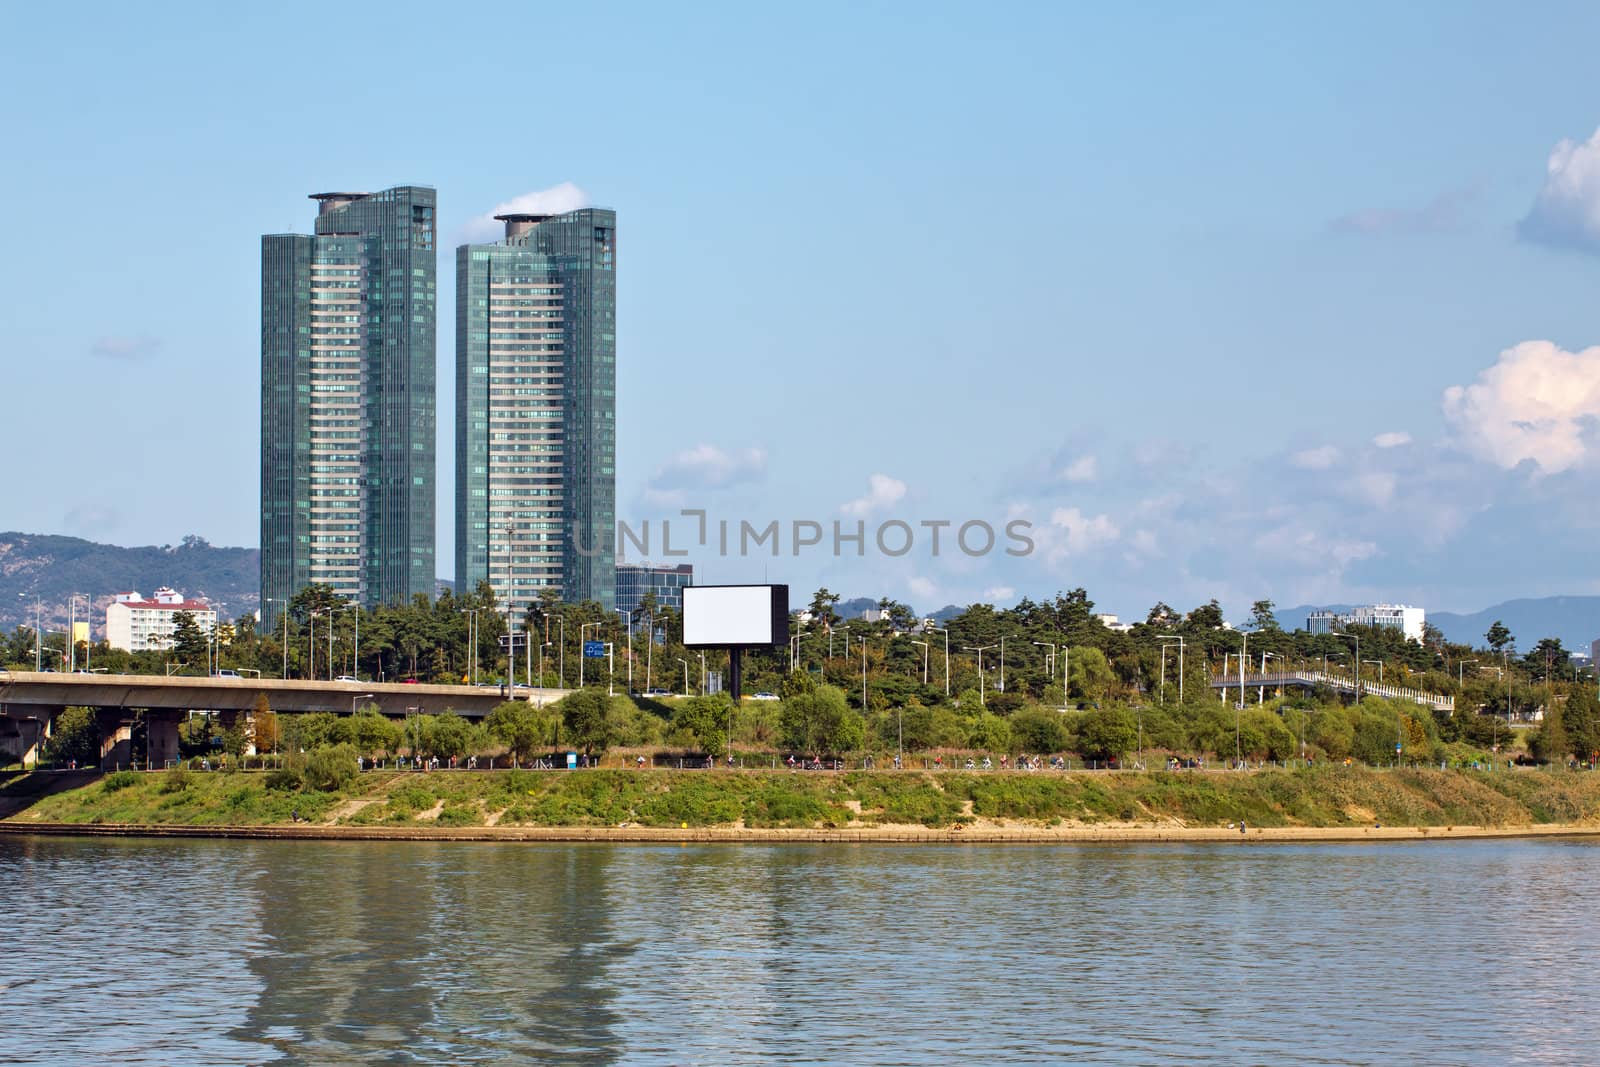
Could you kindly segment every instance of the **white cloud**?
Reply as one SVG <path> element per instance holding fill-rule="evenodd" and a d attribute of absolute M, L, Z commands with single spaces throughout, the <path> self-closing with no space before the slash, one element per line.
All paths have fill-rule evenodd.
<path fill-rule="evenodd" d="M 1087 517 L 1076 507 L 1055 509 L 1051 514 L 1050 527 L 1061 532 L 1061 537 L 1051 552 L 1051 556 L 1057 558 L 1063 555 L 1077 555 L 1116 541 L 1120 535 L 1119 529 L 1105 513 Z"/>
<path fill-rule="evenodd" d="M 1411 443 L 1412 439 L 1409 433 L 1402 431 L 1378 433 L 1371 441 L 1379 449 L 1388 449 L 1403 446 Z"/>
<path fill-rule="evenodd" d="M 1331 468 L 1338 459 L 1340 454 L 1338 449 L 1332 444 L 1296 452 L 1291 458 L 1292 464 L 1299 468 L 1309 470 L 1325 470 Z"/>
<path fill-rule="evenodd" d="M 1595 252 L 1600 250 L 1600 129 L 1589 140 L 1580 144 L 1568 139 L 1559 141 L 1548 156 L 1545 181 L 1528 214 L 1518 225 L 1518 234 L 1525 240 Z"/>
<path fill-rule="evenodd" d="M 1480 373 L 1475 384 L 1449 387 L 1443 394 L 1443 411 L 1465 450 L 1508 469 L 1530 459 L 1544 474 L 1558 473 L 1579 464 L 1586 456 L 1588 435 L 1600 413 L 1600 346 L 1570 354 L 1549 341 L 1525 341 L 1501 353 L 1497 363 Z"/>
<path fill-rule="evenodd" d="M 495 220 L 494 215 L 511 214 L 560 214 L 589 206 L 590 198 L 586 192 L 571 182 L 564 182 L 551 188 L 524 193 L 497 205 L 492 211 L 474 217 L 463 227 L 463 235 L 468 242 L 478 242 L 496 240 L 504 235 L 504 223 Z"/>
<path fill-rule="evenodd" d="M 1007 585 L 1000 585 L 987 588 L 980 595 L 983 602 L 996 603 L 1013 599 L 1016 594 L 1015 588 Z"/>
<path fill-rule="evenodd" d="M 847 502 L 839 508 L 843 514 L 864 516 L 892 506 L 906 495 L 907 487 L 905 483 L 885 474 L 875 473 L 870 476 L 868 494 Z"/>
<path fill-rule="evenodd" d="M 1350 563 L 1371 558 L 1377 554 L 1379 548 L 1374 542 L 1354 539 L 1327 539 L 1318 530 L 1298 522 L 1293 522 L 1280 525 L 1257 536 L 1253 542 L 1257 552 L 1297 565 L 1316 568 L 1327 568 L 1330 563 L 1337 569 L 1342 569 Z"/>
<path fill-rule="evenodd" d="M 1397 485 L 1397 478 L 1395 474 L 1385 471 L 1372 471 L 1361 474 L 1356 480 L 1357 493 L 1370 504 L 1380 507 L 1388 505 L 1394 497 Z"/>
<path fill-rule="evenodd" d="M 907 580 L 907 587 L 913 595 L 924 600 L 930 600 L 937 597 L 938 587 L 934 581 L 924 576 L 913 576 Z M 925 604 L 923 610 L 931 610 Z"/>
<path fill-rule="evenodd" d="M 650 477 L 645 497 L 660 503 L 677 503 L 682 501 L 681 490 L 713 490 L 764 479 L 767 468 L 767 451 L 759 447 L 725 450 L 710 444 L 703 443 L 672 456 Z"/>
<path fill-rule="evenodd" d="M 1097 464 L 1097 458 L 1093 455 L 1085 455 L 1075 460 L 1060 471 L 1059 479 L 1070 482 L 1092 482 L 1098 477 Z"/>
<path fill-rule="evenodd" d="M 90 353 L 98 357 L 121 361 L 141 361 L 149 358 L 159 351 L 162 343 L 159 339 L 145 335 L 135 336 L 114 336 L 98 337 L 90 347 Z"/>
<path fill-rule="evenodd" d="M 1475 189 L 1458 189 L 1441 192 L 1421 208 L 1371 209 L 1356 211 L 1333 220 L 1329 226 L 1334 232 L 1368 234 L 1415 234 L 1448 232 L 1461 228 L 1465 208 L 1475 195 Z"/>

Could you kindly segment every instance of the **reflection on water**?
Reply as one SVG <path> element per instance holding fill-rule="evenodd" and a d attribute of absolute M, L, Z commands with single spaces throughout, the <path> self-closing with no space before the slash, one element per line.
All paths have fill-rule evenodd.
<path fill-rule="evenodd" d="M 1000 1062 L 1368 1063 L 1381 1056 L 1411 1063 L 1565 1063 L 1586 1061 L 1589 997 L 1600 967 L 1583 945 L 1600 901 L 1600 846 L 1570 841 L 1271 846 L 595 845 L 0 839 L 0 884 L 12 923 L 0 964 L 7 1063 L 886 1063 Z"/>

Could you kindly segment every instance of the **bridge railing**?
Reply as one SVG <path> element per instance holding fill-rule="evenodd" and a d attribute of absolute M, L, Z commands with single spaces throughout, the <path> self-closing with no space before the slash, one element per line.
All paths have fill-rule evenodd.
<path fill-rule="evenodd" d="M 1297 670 L 1280 672 L 1248 674 L 1243 679 L 1243 687 L 1277 687 L 1288 684 L 1323 685 L 1344 692 L 1355 692 L 1358 684 L 1352 677 L 1316 670 Z M 1443 710 L 1454 710 L 1455 697 L 1362 679 L 1359 683 L 1361 692 L 1390 699 L 1402 700 L 1427 705 Z M 1219 675 L 1214 678 L 1212 687 L 1223 690 L 1240 685 L 1240 679 Z"/>

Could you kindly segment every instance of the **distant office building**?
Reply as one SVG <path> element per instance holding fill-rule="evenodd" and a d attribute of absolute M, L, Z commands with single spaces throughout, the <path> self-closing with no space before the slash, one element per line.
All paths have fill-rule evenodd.
<path fill-rule="evenodd" d="M 456 589 L 467 593 L 487 578 L 500 600 L 523 606 L 553 588 L 568 602 L 593 600 L 610 610 L 615 604 L 616 216 L 610 209 L 584 209 L 559 215 L 505 214 L 506 236 L 499 242 L 457 248 Z"/>
<path fill-rule="evenodd" d="M 132 652 L 169 649 L 172 645 L 172 636 L 176 628 L 175 615 L 180 612 L 190 613 L 201 630 L 209 633 L 216 628 L 217 615 L 207 602 L 191 600 L 171 588 L 161 587 L 148 601 L 135 591 L 118 592 L 106 611 L 106 640 L 112 648 Z"/>
<path fill-rule="evenodd" d="M 270 625 L 286 601 L 311 582 L 330 585 L 342 596 L 369 605 L 407 601 L 415 593 L 433 594 L 435 579 L 436 290 L 435 191 L 428 187 L 402 186 L 375 193 L 321 193 L 313 235 L 279 234 L 262 237 L 261 530 L 261 586 L 265 624 Z"/>
<path fill-rule="evenodd" d="M 678 612 L 682 611 L 682 588 L 693 583 L 693 565 L 664 566 L 616 564 L 616 610 L 633 612 L 637 610 L 647 592 L 654 592 L 657 605 Z"/>
<path fill-rule="evenodd" d="M 1116 614 L 1099 613 L 1094 615 L 1095 619 L 1112 632 L 1123 633 L 1130 632 L 1135 624 L 1121 622 Z"/>
<path fill-rule="evenodd" d="M 1349 625 L 1400 629 L 1408 639 L 1419 641 L 1423 639 L 1425 620 L 1424 608 L 1401 605 L 1379 604 L 1355 607 L 1350 612 L 1315 611 L 1307 618 L 1307 630 L 1314 634 L 1335 632 Z"/>

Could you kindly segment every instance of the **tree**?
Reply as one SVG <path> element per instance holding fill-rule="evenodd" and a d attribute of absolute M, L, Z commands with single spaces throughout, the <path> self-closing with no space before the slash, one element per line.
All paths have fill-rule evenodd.
<path fill-rule="evenodd" d="M 825 587 L 819 589 L 814 595 L 809 608 L 813 622 L 819 622 L 824 630 L 828 630 L 837 625 L 841 617 L 834 611 L 834 607 L 840 600 L 840 594 L 832 593 Z"/>
<path fill-rule="evenodd" d="M 814 754 L 836 751 L 848 751 L 849 747 L 841 747 L 839 742 L 850 742 L 854 724 L 845 721 L 851 713 L 844 692 L 835 686 L 822 685 L 810 692 L 798 694 L 784 702 L 780 715 L 780 725 L 785 745 L 794 750 Z M 855 740 L 858 745 L 862 734 L 858 731 Z M 859 722 L 859 714 L 854 717 Z"/>
<path fill-rule="evenodd" d="M 191 669 L 198 669 L 209 660 L 209 638 L 205 631 L 201 629 L 192 613 L 185 611 L 178 611 L 173 614 L 174 628 L 171 647 L 175 657 L 181 660 Z"/>
<path fill-rule="evenodd" d="M 1570 750 L 1579 761 L 1593 761 L 1600 757 L 1600 699 L 1590 685 L 1579 685 L 1571 691 L 1562 712 L 1562 722 Z"/>
<path fill-rule="evenodd" d="M 586 755 L 592 755 L 597 751 L 604 751 L 610 743 L 609 700 L 604 690 L 591 687 L 567 694 L 556 706 L 561 715 L 566 736 L 570 743 L 582 749 Z"/>
<path fill-rule="evenodd" d="M 279 726 L 276 715 L 271 711 L 269 702 L 265 693 L 259 693 L 255 699 L 251 713 L 253 740 L 258 753 L 275 752 L 279 742 Z"/>
<path fill-rule="evenodd" d="M 1104 699 L 1115 679 L 1115 675 L 1103 652 L 1097 648 L 1091 646 L 1071 649 L 1068 654 L 1068 663 L 1071 682 L 1069 692 L 1074 691 L 1083 699 L 1098 701 Z"/>
<path fill-rule="evenodd" d="M 519 762 L 527 759 L 536 751 L 552 743 L 555 723 L 554 715 L 524 700 L 510 700 L 497 705 L 486 718 L 485 725 L 490 735 L 506 746 L 508 750 Z"/>
<path fill-rule="evenodd" d="M 1498 653 L 1510 648 L 1514 648 L 1515 641 L 1512 632 L 1497 618 L 1485 634 L 1486 640 L 1492 649 Z"/>
<path fill-rule="evenodd" d="M 1133 716 L 1126 708 L 1107 708 L 1091 710 L 1083 716 L 1079 731 L 1079 753 L 1087 759 L 1105 761 L 1116 759 L 1135 747 L 1137 740 L 1137 725 Z"/>
<path fill-rule="evenodd" d="M 464 718 L 452 710 L 447 710 L 442 714 L 433 717 L 428 738 L 428 750 L 432 755 L 447 759 L 465 756 L 472 740 L 472 725 Z"/>
<path fill-rule="evenodd" d="M 1250 627 L 1257 632 L 1268 631 L 1279 631 L 1280 627 L 1273 610 L 1275 604 L 1269 599 L 1260 599 L 1252 604 Z"/>
<path fill-rule="evenodd" d="M 1150 609 L 1145 624 L 1151 626 L 1169 626 L 1175 623 L 1180 616 L 1165 602 L 1159 602 Z"/>
<path fill-rule="evenodd" d="M 692 734 L 701 750 L 714 759 L 725 754 L 732 702 L 730 698 L 715 696 L 698 696 L 675 703 L 671 722 L 674 728 L 685 728 Z"/>
<path fill-rule="evenodd" d="M 1012 738 L 1022 752 L 1043 754 L 1064 751 L 1068 740 L 1059 712 L 1037 708 L 1028 708 L 1012 716 L 1010 720 Z"/>

